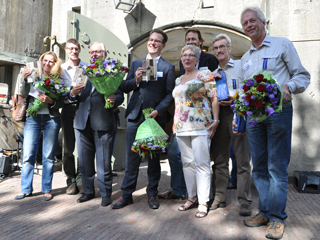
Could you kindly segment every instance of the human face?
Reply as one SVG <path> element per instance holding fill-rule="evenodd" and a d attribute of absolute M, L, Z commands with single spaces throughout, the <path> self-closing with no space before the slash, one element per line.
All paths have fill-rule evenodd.
<path fill-rule="evenodd" d="M 184 51 L 181 58 L 182 63 L 186 71 L 191 71 L 195 69 L 198 61 L 198 59 L 197 59 L 194 51 L 190 49 L 188 49 Z"/>
<path fill-rule="evenodd" d="M 226 39 L 221 39 L 217 41 L 216 40 L 213 44 L 214 54 L 215 55 L 219 62 L 225 62 L 229 61 L 230 57 L 231 50 L 231 46 L 229 46 L 228 48 Z"/>
<path fill-rule="evenodd" d="M 45 74 L 45 75 L 49 76 L 50 72 L 52 68 L 55 64 L 55 61 L 53 56 L 48 54 L 44 56 L 42 60 L 42 67 Z"/>
<path fill-rule="evenodd" d="M 77 61 L 79 58 L 79 54 L 81 50 L 78 46 L 78 45 L 71 43 L 67 43 L 65 50 L 67 53 L 69 57 L 69 59 L 73 61 Z"/>
<path fill-rule="evenodd" d="M 163 42 L 163 36 L 159 33 L 158 33 L 155 32 L 150 35 L 147 45 L 148 52 L 150 56 L 154 57 L 158 57 L 161 53 L 162 50 L 164 49 L 165 45 Z"/>
<path fill-rule="evenodd" d="M 243 14 L 242 21 L 242 26 L 246 35 L 254 42 L 252 43 L 258 42 L 263 40 L 265 36 L 265 22 L 262 22 L 258 17 L 256 12 L 252 11 L 249 10 Z"/>
<path fill-rule="evenodd" d="M 187 45 L 194 45 L 200 48 L 200 47 L 203 42 L 204 41 L 199 40 L 198 34 L 194 32 L 189 32 L 186 36 L 185 40 Z"/>
<path fill-rule="evenodd" d="M 95 43 L 97 44 L 93 44 L 90 48 L 90 58 L 92 62 L 94 58 L 97 59 L 101 59 L 103 61 L 105 60 L 106 54 L 101 45 L 102 44 Z"/>

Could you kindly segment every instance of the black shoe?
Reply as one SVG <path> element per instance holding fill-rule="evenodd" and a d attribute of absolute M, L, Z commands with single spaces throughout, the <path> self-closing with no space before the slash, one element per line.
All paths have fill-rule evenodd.
<path fill-rule="evenodd" d="M 20 200 L 25 198 L 26 197 L 31 197 L 32 195 L 32 193 L 28 193 L 30 194 L 24 194 L 16 195 L 14 199 L 15 200 Z"/>
<path fill-rule="evenodd" d="M 159 207 L 159 203 L 156 198 L 157 197 L 151 197 L 148 201 L 149 207 L 152 209 L 158 209 Z"/>
<path fill-rule="evenodd" d="M 79 193 L 79 191 L 75 183 L 74 183 L 70 185 L 69 185 L 66 190 L 66 194 L 70 195 L 74 195 Z"/>
<path fill-rule="evenodd" d="M 229 182 L 229 185 L 228 183 L 227 189 L 237 189 L 237 185 L 235 185 Z"/>
<path fill-rule="evenodd" d="M 240 208 L 239 215 L 244 216 L 251 216 L 251 212 L 250 205 L 248 204 L 241 204 Z"/>
<path fill-rule="evenodd" d="M 113 172 L 112 173 L 112 177 L 118 176 L 118 174 Z"/>
<path fill-rule="evenodd" d="M 158 198 L 161 199 L 180 199 L 184 200 L 185 198 L 185 197 L 177 195 L 171 191 L 161 194 L 158 194 Z"/>
<path fill-rule="evenodd" d="M 85 202 L 90 200 L 94 198 L 96 196 L 93 194 L 84 194 L 76 201 L 79 203 Z"/>
<path fill-rule="evenodd" d="M 112 202 L 110 197 L 102 197 L 101 204 L 101 206 L 107 206 L 111 204 Z"/>
<path fill-rule="evenodd" d="M 120 209 L 130 204 L 133 204 L 133 200 L 132 199 L 130 200 L 126 200 L 122 197 L 120 197 L 116 203 L 111 206 L 112 209 Z"/>

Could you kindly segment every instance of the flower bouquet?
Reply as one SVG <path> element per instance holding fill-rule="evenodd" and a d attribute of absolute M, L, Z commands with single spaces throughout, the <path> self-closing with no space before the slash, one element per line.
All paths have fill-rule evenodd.
<path fill-rule="evenodd" d="M 230 107 L 241 116 L 248 116 L 252 117 L 249 123 L 252 127 L 258 122 L 262 121 L 277 112 L 280 112 L 282 109 L 282 101 L 283 95 L 282 90 L 280 86 L 276 80 L 269 74 L 263 71 L 261 71 L 251 79 L 244 80 L 242 83 L 244 84 L 239 94 L 240 95 L 236 94 L 235 100 L 235 104 L 231 105 Z"/>
<path fill-rule="evenodd" d="M 44 76 L 43 81 L 35 82 L 34 87 L 35 87 L 45 92 L 45 94 L 54 100 L 58 100 L 62 97 L 66 97 L 68 93 L 68 89 L 65 85 L 63 79 L 59 78 L 56 76 L 52 76 L 50 77 L 45 77 Z M 36 116 L 38 111 L 43 108 L 48 106 L 48 103 L 41 102 L 41 101 L 36 98 L 35 99 L 31 107 L 29 107 L 26 111 L 29 115 L 34 116 Z"/>
<path fill-rule="evenodd" d="M 152 118 L 148 118 L 148 115 L 154 110 L 151 108 L 143 109 L 143 113 L 145 117 L 145 120 L 139 127 L 136 134 L 135 140 L 130 150 L 139 154 L 139 156 L 144 157 L 149 154 L 152 159 L 153 154 L 159 153 L 160 151 L 165 152 L 165 150 L 168 145 L 168 136 L 161 127 L 156 121 L 156 120 Z"/>
<path fill-rule="evenodd" d="M 109 58 L 104 62 L 100 59 L 94 59 L 92 63 L 84 70 L 84 74 L 89 77 L 90 81 L 99 93 L 103 94 L 106 102 L 105 104 L 105 108 L 112 108 L 114 105 L 114 103 L 110 103 L 107 99 L 109 95 L 113 94 L 119 87 L 125 75 L 130 69 L 124 66 L 119 60 L 116 61 Z"/>

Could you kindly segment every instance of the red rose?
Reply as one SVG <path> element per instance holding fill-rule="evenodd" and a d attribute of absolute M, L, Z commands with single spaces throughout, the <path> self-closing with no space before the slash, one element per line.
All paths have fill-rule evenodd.
<path fill-rule="evenodd" d="M 129 68 L 125 68 L 127 69 L 124 71 L 129 72 Z"/>
<path fill-rule="evenodd" d="M 254 100 L 254 104 L 257 108 L 261 108 L 263 106 L 263 102 L 260 100 Z"/>
<path fill-rule="evenodd" d="M 93 65 L 92 68 L 98 68 L 98 66 L 97 65 Z"/>
<path fill-rule="evenodd" d="M 46 79 L 45 82 L 46 85 L 49 85 L 50 84 L 50 80 L 48 79 Z"/>
<path fill-rule="evenodd" d="M 266 82 L 267 82 L 267 78 L 266 80 L 265 78 L 261 81 Z"/>
<path fill-rule="evenodd" d="M 245 98 L 247 101 L 250 101 L 252 96 L 252 94 L 247 94 Z"/>
<path fill-rule="evenodd" d="M 261 84 L 259 84 L 258 88 L 257 86 L 257 91 L 262 92 L 266 92 L 266 88 L 265 85 Z"/>
<path fill-rule="evenodd" d="M 255 80 L 259 83 L 263 80 L 264 76 L 262 74 L 258 74 L 257 76 L 256 74 Z"/>
<path fill-rule="evenodd" d="M 249 103 L 249 107 L 254 107 L 255 105 L 253 100 L 250 100 Z"/>
<path fill-rule="evenodd" d="M 242 115 L 244 116 L 247 115 L 246 111 L 242 111 Z"/>
<path fill-rule="evenodd" d="M 244 92 L 248 92 L 246 91 L 250 90 L 250 87 L 249 87 L 245 85 L 243 87 Z"/>

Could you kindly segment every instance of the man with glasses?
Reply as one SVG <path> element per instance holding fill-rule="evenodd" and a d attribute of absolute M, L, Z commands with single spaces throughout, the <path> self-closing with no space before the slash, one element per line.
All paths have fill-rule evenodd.
<path fill-rule="evenodd" d="M 238 200 L 240 204 L 240 209 L 239 214 L 242 216 L 251 216 L 251 211 L 250 206 L 252 201 L 251 196 L 250 183 L 251 185 L 251 171 L 249 147 L 247 137 L 245 133 L 240 135 L 233 133 L 232 123 L 234 114 L 230 107 L 230 105 L 235 101 L 233 97 L 238 90 L 239 92 L 239 83 L 241 71 L 241 67 L 240 60 L 234 60 L 230 57 L 231 51 L 231 40 L 227 34 L 218 34 L 213 40 L 213 45 L 214 53 L 219 62 L 218 68 L 214 71 L 215 75 L 221 77 L 219 73 L 221 71 L 225 71 L 229 94 L 229 100 L 219 101 L 220 109 L 220 123 L 212 140 L 211 156 L 214 163 L 212 167 L 215 177 L 215 198 L 210 209 L 214 210 L 218 208 L 222 208 L 226 206 L 226 195 L 229 178 L 229 161 L 231 140 L 232 140 L 234 151 L 237 161 L 236 160 L 238 173 L 237 175 L 238 181 L 237 192 Z"/>
<path fill-rule="evenodd" d="M 61 117 L 61 121 L 63 137 L 62 159 L 63 163 L 63 169 L 67 177 L 67 185 L 66 194 L 73 195 L 79 193 L 83 193 L 83 189 L 82 185 L 81 174 L 79 171 L 79 166 L 76 162 L 75 157 L 73 154 L 75 147 L 75 137 L 73 125 L 73 122 L 76 109 L 76 103 L 67 100 L 62 110 Z M 78 67 L 84 69 L 89 65 L 82 61 L 79 56 L 81 50 L 79 42 L 75 39 L 71 38 L 66 43 L 65 50 L 67 54 L 69 59 L 61 66 L 64 70 L 64 75 L 63 77 L 69 88 L 71 87 L 75 72 Z"/>
<path fill-rule="evenodd" d="M 118 90 L 109 96 L 107 100 L 112 103 L 114 103 L 114 107 L 105 109 L 105 99 L 103 94 L 99 93 L 88 79 L 86 86 L 82 85 L 77 85 L 72 88 L 71 93 L 71 97 L 78 100 L 78 105 L 74 120 L 74 126 L 78 153 L 80 172 L 81 170 L 84 193 L 77 201 L 79 203 L 85 202 L 94 198 L 95 194 L 94 182 L 95 176 L 95 156 L 96 158 L 97 182 L 102 197 L 101 206 L 107 206 L 111 204 L 112 184 L 111 155 L 113 134 L 116 127 L 116 121 L 114 113 L 115 109 L 123 102 L 124 98 L 122 92 Z M 99 42 L 93 42 L 90 47 L 90 56 L 91 60 L 100 58 L 103 62 L 107 56 L 105 49 L 104 44 Z"/>
<path fill-rule="evenodd" d="M 147 43 L 148 54 L 145 58 L 136 60 L 132 64 L 126 80 L 120 89 L 124 92 L 128 93 L 133 91 L 125 115 L 127 119 L 126 144 L 126 163 L 124 179 L 121 186 L 122 196 L 112 207 L 114 209 L 119 209 L 133 203 L 132 193 L 136 190 L 137 181 L 141 159 L 139 155 L 130 150 L 135 138 L 137 130 L 141 123 L 145 120 L 141 110 L 148 108 L 152 108 L 155 110 L 147 117 L 153 117 L 163 128 L 167 120 L 167 110 L 173 101 L 172 93 L 175 83 L 175 72 L 174 65 L 165 60 L 161 57 L 161 53 L 165 46 L 168 38 L 166 34 L 160 29 L 155 29 L 150 32 L 149 39 Z M 148 157 L 148 184 L 147 189 L 148 203 L 150 208 L 155 209 L 159 209 L 159 204 L 156 198 L 158 191 L 158 184 L 161 176 L 160 159 L 160 153 L 151 159 Z M 143 81 L 142 76 L 145 70 L 142 66 L 142 62 L 146 59 L 155 59 L 157 66 L 157 79 L 150 81 Z"/>

